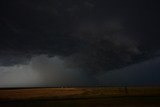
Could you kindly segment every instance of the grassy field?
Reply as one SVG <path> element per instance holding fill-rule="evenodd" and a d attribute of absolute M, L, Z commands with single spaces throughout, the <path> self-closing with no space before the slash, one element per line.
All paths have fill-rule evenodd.
<path fill-rule="evenodd" d="M 43 107 L 65 107 L 94 107 L 114 107 L 121 106 L 126 107 L 124 106 L 131 107 L 160 107 L 160 87 L 99 87 L 97 88 L 38 88 L 18 89 L 0 89 L 0 107 L 3 106 L 7 107 L 12 106 L 19 107 L 23 106 L 24 107 L 36 107 L 34 106 Z"/>

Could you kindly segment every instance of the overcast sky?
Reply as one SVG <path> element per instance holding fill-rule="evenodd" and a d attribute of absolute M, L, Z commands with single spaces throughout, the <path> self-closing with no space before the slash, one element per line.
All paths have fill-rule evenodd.
<path fill-rule="evenodd" d="M 147 61 L 149 65 L 154 63 L 158 66 L 160 64 L 150 60 L 152 59 L 159 60 L 158 58 L 160 54 L 160 34 L 159 27 L 160 23 L 159 4 L 157 0 L 77 0 L 79 1 L 73 0 L 1 0 L 0 3 L 0 78 L 3 77 L 0 81 L 0 86 L 3 87 L 8 86 L 12 87 L 21 86 L 56 86 L 63 85 L 74 86 L 76 85 L 83 86 L 106 85 L 113 84 L 106 81 L 111 81 L 112 76 L 116 81 L 115 85 L 121 85 L 122 81 L 127 81 L 126 85 L 138 85 L 138 81 L 144 81 L 139 85 L 147 85 L 146 82 L 151 80 L 146 78 L 130 79 L 126 80 L 122 79 L 126 73 L 123 72 L 123 68 L 130 67 L 132 68 L 124 72 L 136 72 L 135 78 L 138 74 L 143 75 L 148 75 L 146 69 L 140 70 L 141 63 Z M 159 71 L 151 67 L 150 73 L 160 74 Z M 98 79 L 97 75 L 101 77 L 103 74 L 111 76 L 103 77 L 103 81 Z M 113 77 L 117 75 L 121 76 L 121 81 Z M 109 73 L 111 72 L 115 72 L 111 75 Z M 149 85 L 154 84 L 152 81 Z M 155 84 L 160 84 L 160 81 Z M 136 67 L 131 67 L 132 65 L 136 66 Z"/>

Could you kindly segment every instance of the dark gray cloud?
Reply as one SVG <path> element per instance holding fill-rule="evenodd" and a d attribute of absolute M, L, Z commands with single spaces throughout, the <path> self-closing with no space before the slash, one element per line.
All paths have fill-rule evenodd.
<path fill-rule="evenodd" d="M 23 64 L 8 67 L 4 66 L 0 66 L 0 87 L 62 87 L 83 86 L 159 86 L 160 84 L 159 76 L 160 72 L 159 73 L 160 68 L 159 66 L 160 62 L 160 58 L 158 56 L 157 58 L 146 61 L 136 64 L 117 70 L 110 71 L 103 74 L 94 75 L 90 75 L 82 70 L 78 68 L 73 68 L 69 66 L 67 60 L 64 59 L 66 58 L 56 56 L 54 57 L 49 57 L 45 55 L 42 55 L 33 57 L 29 64 L 21 65 Z"/>
<path fill-rule="evenodd" d="M 98 82 L 94 76 L 91 76 L 89 75 L 81 69 L 77 68 L 73 67 L 75 68 L 70 67 L 65 59 L 65 58 L 57 56 L 53 57 L 49 57 L 46 55 L 38 55 L 40 56 L 36 56 L 32 57 L 28 64 L 20 64 L 12 66 L 1 66 L 0 69 L 0 87 L 46 87 L 59 87 L 66 86 L 64 87 L 81 86 L 91 86 L 98 85 Z"/>
<path fill-rule="evenodd" d="M 143 50 L 140 50 L 139 47 L 138 41 L 134 38 L 127 32 L 125 30 L 125 26 L 124 28 L 123 23 L 118 20 L 114 19 L 111 20 L 101 21 L 96 22 L 89 21 L 85 22 L 78 27 L 76 33 L 73 33 L 73 36 L 77 37 L 83 41 L 85 45 L 77 52 L 76 53 L 71 55 L 69 60 L 73 61 L 75 65 L 76 63 L 80 68 L 84 68 L 87 71 L 95 72 L 99 72 L 118 68 L 131 64 L 138 60 L 133 58 L 138 57 L 139 57 L 143 55 Z"/>
<path fill-rule="evenodd" d="M 159 6 L 157 2 L 153 0 L 152 1 L 146 0 L 114 0 L 110 1 L 102 0 L 81 0 L 77 1 L 73 0 L 19 0 L 15 1 L 11 0 L 1 0 L 0 3 L 0 65 L 6 69 L 13 68 L 20 69 L 15 66 L 18 65 L 28 65 L 36 57 L 43 55 L 49 56 L 40 61 L 43 69 L 50 69 L 46 74 L 50 74 L 54 75 L 53 68 L 49 66 L 50 64 L 50 59 L 56 56 L 61 57 L 67 64 L 67 68 L 77 70 L 77 72 L 85 72 L 79 77 L 87 76 L 92 74 L 92 76 L 86 78 L 92 78 L 96 75 L 102 74 L 109 71 L 125 67 L 155 57 L 159 56 L 160 45 L 159 40 L 159 25 L 160 23 Z M 57 72 L 70 72 L 71 78 L 74 77 L 72 71 L 54 70 Z M 45 73 L 40 73 L 45 77 Z M 93 81 L 96 79 L 88 79 Z"/>

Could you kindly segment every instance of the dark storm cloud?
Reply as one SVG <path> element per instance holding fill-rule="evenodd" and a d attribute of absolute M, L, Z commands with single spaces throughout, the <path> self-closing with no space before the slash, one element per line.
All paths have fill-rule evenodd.
<path fill-rule="evenodd" d="M 20 64 L 25 70 L 36 57 L 39 62 L 43 72 L 45 68 L 48 69 L 47 73 L 42 73 L 38 66 L 34 63 L 35 68 L 31 68 L 32 70 L 39 71 L 41 76 L 47 80 L 48 74 L 55 75 L 59 77 L 57 80 L 61 81 L 62 77 L 69 71 L 68 77 L 74 78 L 78 78 L 77 75 L 81 75 L 80 78 L 87 76 L 91 73 L 93 75 L 85 78 L 94 78 L 96 73 L 102 72 L 102 73 L 127 66 L 159 55 L 158 53 L 160 49 L 159 36 L 160 32 L 159 31 L 159 6 L 157 2 L 153 0 L 152 1 L 146 0 L 113 0 L 109 1 L 103 0 L 77 0 L 79 1 L 71 0 L 19 0 L 15 1 L 11 0 L 1 0 L 0 7 L 0 60 L 0 65 L 10 67 L 5 69 L 12 69 L 12 67 L 19 71 L 20 68 L 15 65 Z M 60 64 L 61 67 L 72 69 L 68 71 L 55 69 L 51 66 L 57 63 L 59 67 L 59 62 L 52 62 L 55 56 L 62 57 L 66 64 L 67 62 L 67 68 Z M 47 55 L 44 57 L 37 57 L 42 55 L 40 54 Z M 71 70 L 79 72 L 76 74 Z M 61 76 L 56 72 L 61 72 Z M 78 74 L 81 70 L 82 74 Z M 52 79 L 48 81 L 56 81 Z"/>
<path fill-rule="evenodd" d="M 146 61 L 126 67 L 122 68 L 122 69 L 110 71 L 106 73 L 98 75 L 89 75 L 85 72 L 81 71 L 80 69 L 74 68 L 69 67 L 67 61 L 62 57 L 49 57 L 45 55 L 41 55 L 39 56 L 33 57 L 29 64 L 23 65 L 17 65 L 8 67 L 4 66 L 0 66 L 0 87 L 49 87 L 62 87 L 83 86 L 158 86 L 160 85 L 159 74 L 160 67 L 159 66 L 160 62 L 160 58 L 158 56 L 157 58 Z"/>
<path fill-rule="evenodd" d="M 81 69 L 77 68 L 73 68 L 69 66 L 68 67 L 68 62 L 65 58 L 57 56 L 53 57 L 49 57 L 46 55 L 38 55 L 40 56 L 36 56 L 32 57 L 28 64 L 21 64 L 5 67 L 7 66 L 1 66 L 0 69 L 0 87 L 45 87 L 43 86 L 50 87 L 60 87 L 64 86 L 68 87 L 77 86 L 93 86 L 98 85 L 98 82 L 94 76 L 91 76 L 89 75 Z"/>
<path fill-rule="evenodd" d="M 143 46 L 148 45 L 153 48 L 156 46 L 153 46 L 153 42 L 158 44 L 158 36 L 159 32 L 158 28 L 159 18 L 159 13 L 158 15 L 159 9 L 157 3 L 154 1 L 132 0 L 130 1 L 125 0 L 121 1 L 117 0 L 110 1 L 102 0 L 101 1 L 95 0 L 82 0 L 78 1 L 70 0 L 64 1 L 66 0 L 20 0 L 16 1 L 6 0 L 1 0 L 1 15 L 0 19 L 1 25 L 1 48 L 13 48 L 16 50 L 24 51 L 25 50 L 34 51 L 32 50 L 50 51 L 55 49 L 57 53 L 66 53 L 70 51 L 63 51 L 65 47 L 70 48 L 69 43 L 73 42 L 74 45 L 75 38 L 68 36 L 73 32 L 73 28 L 77 27 L 78 24 L 86 20 L 102 20 L 102 18 L 105 22 L 108 18 L 112 19 L 113 18 L 121 18 L 125 21 L 124 23 L 127 31 L 136 33 L 135 37 L 141 38 L 141 42 Z M 145 44 L 149 41 L 152 42 L 149 44 Z M 69 50 L 75 50 L 73 49 L 66 49 Z M 6 39 L 11 38 L 8 40 Z"/>
<path fill-rule="evenodd" d="M 64 55 L 69 55 L 77 52 L 85 44 L 81 41 L 75 36 L 70 36 L 74 33 L 83 33 L 73 28 L 78 28 L 79 23 L 85 23 L 85 21 L 91 20 L 89 25 L 84 25 L 92 28 L 90 23 L 93 23 L 93 27 L 97 21 L 102 20 L 98 27 L 100 28 L 94 28 L 94 30 L 88 32 L 90 33 L 99 32 L 96 37 L 103 39 L 98 35 L 100 34 L 105 35 L 112 35 L 110 34 L 104 34 L 104 29 L 115 29 L 112 31 L 107 31 L 107 33 L 112 32 L 115 34 L 119 30 L 123 29 L 118 29 L 112 28 L 112 26 L 123 27 L 125 28 L 124 32 L 130 33 L 128 39 L 132 35 L 140 40 L 141 44 L 140 48 L 144 48 L 147 52 L 151 49 L 155 50 L 155 47 L 158 47 L 157 37 L 154 33 L 159 32 L 157 31 L 152 34 L 147 34 L 148 32 L 152 33 L 156 28 L 155 22 L 159 20 L 153 20 L 158 14 L 156 10 L 157 6 L 154 2 L 150 3 L 147 1 L 120 1 L 116 0 L 112 1 L 108 1 L 102 0 L 103 1 L 91 0 L 84 0 L 78 1 L 70 0 L 66 1 L 62 0 L 45 0 L 47 1 L 39 0 L 41 1 L 33 0 L 35 1 L 27 0 L 12 1 L 8 0 L 4 1 L 2 0 L 1 7 L 1 15 L 0 19 L 1 25 L 1 39 L 0 43 L 1 43 L 0 47 L 2 51 L 6 50 L 12 54 L 12 50 L 23 54 L 27 52 L 29 54 L 45 53 L 55 55 L 55 54 Z M 101 23 L 106 23 L 106 21 L 111 21 L 109 28 L 103 28 L 105 25 Z M 120 25 L 113 25 L 123 18 L 123 25 L 119 24 Z M 151 42 L 148 45 L 148 39 Z M 153 46 L 153 42 L 157 44 Z M 153 18 L 148 15 L 153 15 Z M 115 18 L 117 20 L 110 20 Z M 144 26 L 148 24 L 148 27 Z M 153 39 L 150 40 L 151 36 Z M 88 38 L 92 38 L 93 34 L 92 36 Z M 123 40 L 124 36 L 121 40 Z"/>
<path fill-rule="evenodd" d="M 125 31 L 125 27 L 123 26 L 123 22 L 119 22 L 121 21 L 114 19 L 108 20 L 110 19 L 96 22 L 89 21 L 85 22 L 79 26 L 78 30 L 72 35 L 77 37 L 83 41 L 85 45 L 84 45 L 83 49 L 79 49 L 79 51 L 74 54 L 71 55 L 69 59 L 71 62 L 73 59 L 73 63 L 81 68 L 84 68 L 86 71 L 97 72 L 105 71 L 118 68 L 129 65 L 130 64 L 135 63 L 136 60 L 135 57 L 139 57 L 143 55 L 143 52 L 139 49 L 139 45 L 135 38 L 132 37 L 129 33 Z"/>

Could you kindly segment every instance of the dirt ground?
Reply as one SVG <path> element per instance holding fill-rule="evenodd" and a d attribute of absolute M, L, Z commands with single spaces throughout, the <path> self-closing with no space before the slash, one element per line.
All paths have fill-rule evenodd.
<path fill-rule="evenodd" d="M 31 88 L 25 89 L 27 88 L 21 89 L 0 89 L 0 107 L 160 107 L 160 87 L 96 87 L 94 88 Z"/>

